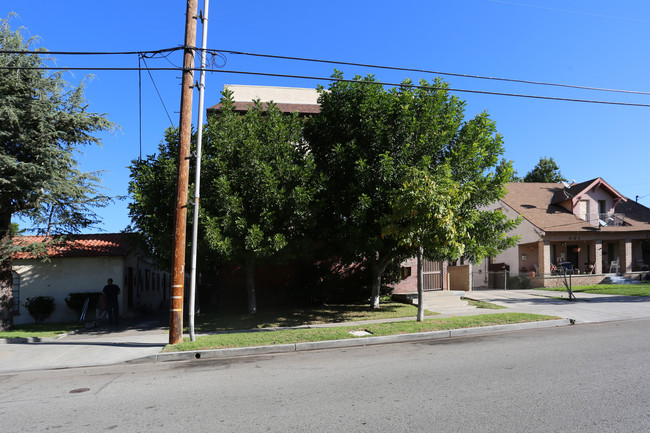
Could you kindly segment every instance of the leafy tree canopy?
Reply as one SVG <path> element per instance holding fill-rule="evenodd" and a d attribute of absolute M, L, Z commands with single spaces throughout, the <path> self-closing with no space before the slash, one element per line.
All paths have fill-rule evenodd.
<path fill-rule="evenodd" d="M 314 188 L 313 177 L 314 168 L 313 159 L 302 138 L 302 121 L 297 114 L 285 114 L 272 102 L 265 104 L 258 100 L 245 114 L 236 114 L 231 92 L 224 90 L 220 110 L 209 119 L 205 152 L 205 172 L 208 182 L 202 195 L 206 197 L 202 202 L 207 221 L 206 237 L 210 246 L 224 257 L 241 263 L 246 267 L 249 298 L 249 311 L 254 312 L 253 270 L 256 262 L 265 261 L 286 250 L 291 243 L 299 243 L 304 234 L 304 230 L 311 220 L 311 208 Z"/>
<path fill-rule="evenodd" d="M 505 195 L 504 184 L 511 179 L 512 169 L 509 163 L 498 158 L 503 154 L 502 139 L 486 112 L 464 121 L 464 102 L 447 92 L 448 84 L 439 79 L 431 83 L 422 80 L 417 87 L 407 80 L 399 87 L 387 90 L 371 76 L 357 77 L 352 81 L 333 81 L 327 90 L 320 88 L 321 112 L 307 123 L 305 135 L 314 156 L 317 170 L 324 180 L 319 202 L 321 206 L 319 223 L 330 240 L 334 240 L 345 261 L 366 261 L 373 274 L 372 306 L 377 307 L 382 273 L 390 262 L 414 256 L 419 246 L 424 246 L 426 257 L 437 260 L 463 256 L 476 260 L 512 244 L 513 240 L 505 236 L 505 231 L 514 226 L 499 213 L 479 210 Z M 337 71 L 332 78 L 343 79 L 343 74 Z"/>
<path fill-rule="evenodd" d="M 235 111 L 231 92 L 224 91 L 219 110 L 208 117 L 202 151 L 202 160 L 199 241 L 200 257 L 237 262 L 246 268 L 250 311 L 255 312 L 253 273 L 256 264 L 267 262 L 289 252 L 290 246 L 299 244 L 310 221 L 313 192 L 313 160 L 302 139 L 302 120 L 296 115 L 283 114 L 274 103 L 263 104 L 257 100 L 244 115 Z M 160 260 L 171 260 L 171 240 L 169 234 L 173 232 L 174 197 L 177 159 L 177 131 L 169 130 L 157 156 L 141 161 L 134 161 L 131 170 L 130 191 L 134 200 L 130 205 L 133 227 L 142 232 L 147 240 L 149 251 Z"/>
<path fill-rule="evenodd" d="M 176 187 L 178 171 L 179 132 L 177 128 L 168 128 L 165 133 L 165 139 L 158 145 L 158 153 L 145 159 L 133 160 L 130 167 L 129 193 L 132 199 L 128 206 L 131 223 L 128 230 L 140 233 L 145 249 L 154 260 L 157 265 L 163 269 L 169 267 L 172 260 Z"/>
<path fill-rule="evenodd" d="M 554 183 L 556 183 L 567 180 L 561 173 L 557 164 L 553 158 L 542 157 L 534 168 L 526 174 L 526 175 L 523 179 L 524 182 Z"/>
<path fill-rule="evenodd" d="M 8 311 L 12 296 L 11 262 L 6 252 L 11 244 L 11 216 L 20 216 L 30 221 L 34 230 L 44 235 L 74 233 L 99 221 L 92 208 L 108 205 L 111 199 L 99 193 L 99 173 L 86 173 L 79 170 L 78 156 L 81 145 L 100 144 L 96 134 L 114 127 L 103 114 L 89 112 L 84 95 L 84 83 L 77 87 L 72 86 L 63 79 L 62 72 L 48 73 L 43 67 L 50 58 L 40 53 L 20 53 L 33 49 L 35 38 L 26 39 L 21 28 L 13 32 L 7 19 L 0 19 L 0 50 L 19 52 L 0 54 L 0 155 L 0 249 L 3 253 L 0 268 L 0 296 L 4 301 L 1 308 L 0 327 L 11 327 L 11 315 Z"/>

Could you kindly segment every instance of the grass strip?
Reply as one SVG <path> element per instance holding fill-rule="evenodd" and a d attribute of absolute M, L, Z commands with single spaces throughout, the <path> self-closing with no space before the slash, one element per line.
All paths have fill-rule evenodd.
<path fill-rule="evenodd" d="M 468 305 L 473 306 L 477 308 L 490 309 L 505 309 L 508 307 L 498 305 L 493 303 L 465 298 L 465 299 L 468 303 Z"/>
<path fill-rule="evenodd" d="M 417 306 L 393 302 L 381 303 L 380 309 L 372 309 L 366 304 L 336 304 L 303 308 L 278 308 L 266 311 L 261 310 L 254 314 L 242 313 L 211 313 L 198 315 L 195 319 L 195 332 L 200 333 L 207 333 L 216 331 L 266 328 L 291 327 L 314 324 L 351 322 L 352 321 L 415 317 L 417 313 Z M 440 313 L 425 310 L 425 315 L 436 315 Z"/>
<path fill-rule="evenodd" d="M 572 286 L 572 291 L 576 293 L 609 294 L 607 295 L 635 296 L 650 296 L 650 284 L 596 284 L 598 285 Z M 566 288 L 562 286 L 563 287 L 544 288 L 544 290 L 555 291 L 561 291 L 566 292 Z"/>
<path fill-rule="evenodd" d="M 406 321 L 372 324 L 317 328 L 225 333 L 202 336 L 198 336 L 194 342 L 186 338 L 182 343 L 166 346 L 163 351 L 167 352 L 188 351 L 284 344 L 290 344 L 304 342 L 324 341 L 341 339 L 364 338 L 354 336 L 349 332 L 364 330 L 375 336 L 393 335 L 455 329 L 551 320 L 558 319 L 558 317 L 542 315 L 521 313 L 499 313 L 482 315 L 458 317 L 428 319 L 421 322 L 414 321 Z"/>
<path fill-rule="evenodd" d="M 62 334 L 71 332 L 80 328 L 80 324 L 76 322 L 67 322 L 63 323 L 46 323 L 38 324 L 16 325 L 12 331 L 0 331 L 0 338 L 17 338 L 40 337 L 55 337 Z"/>

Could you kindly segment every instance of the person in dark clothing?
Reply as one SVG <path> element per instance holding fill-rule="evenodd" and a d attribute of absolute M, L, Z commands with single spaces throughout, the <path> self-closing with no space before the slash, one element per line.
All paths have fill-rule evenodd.
<path fill-rule="evenodd" d="M 108 284 L 103 288 L 103 293 L 105 294 L 109 321 L 109 325 L 113 325 L 114 321 L 116 325 L 119 325 L 119 307 L 118 296 L 121 292 L 120 288 L 117 285 L 113 284 L 113 280 L 109 278 L 107 281 Z"/>

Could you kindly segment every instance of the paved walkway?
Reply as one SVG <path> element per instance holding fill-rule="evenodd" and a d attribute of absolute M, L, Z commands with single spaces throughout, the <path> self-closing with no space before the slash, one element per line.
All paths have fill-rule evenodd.
<path fill-rule="evenodd" d="M 605 295 L 582 293 L 575 294 L 577 300 L 569 302 L 567 292 L 560 292 L 531 289 L 527 290 L 480 290 L 469 292 L 466 296 L 473 299 L 484 301 L 507 307 L 508 311 L 552 315 L 572 319 L 579 323 L 599 322 L 625 320 L 650 317 L 650 297 L 637 297 L 613 295 Z"/>
<path fill-rule="evenodd" d="M 156 355 L 168 343 L 168 334 L 166 326 L 166 318 L 151 318 L 138 322 L 125 323 L 121 328 L 102 327 L 57 339 L 46 339 L 40 342 L 29 342 L 21 344 L 13 344 L 0 340 L 0 373 L 40 369 L 51 369 L 105 365 L 119 363 Z M 438 317 L 444 317 L 511 312 L 521 312 L 552 315 L 573 320 L 577 323 L 615 321 L 650 317 L 650 297 L 631 297 L 607 295 L 577 294 L 578 300 L 571 302 L 553 297 L 567 297 L 566 293 L 535 290 L 481 290 L 467 293 L 467 297 L 508 307 L 500 310 L 478 309 L 471 307 L 449 309 L 442 312 Z M 345 322 L 335 324 L 313 325 L 311 327 L 334 326 L 345 326 Z M 354 322 L 358 324 L 367 322 Z M 384 321 L 396 321 L 392 319 Z"/>

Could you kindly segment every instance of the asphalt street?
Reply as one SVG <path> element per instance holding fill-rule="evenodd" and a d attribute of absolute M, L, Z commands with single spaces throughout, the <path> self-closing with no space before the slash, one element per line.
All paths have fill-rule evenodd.
<path fill-rule="evenodd" d="M 77 432 L 114 430 L 122 432 L 157 431 L 272 432 L 423 432 L 650 432 L 650 378 L 648 365 L 650 350 L 650 318 L 530 330 L 442 340 L 219 359 L 70 369 L 0 374 L 0 416 L 3 433 L 56 431 Z"/>

